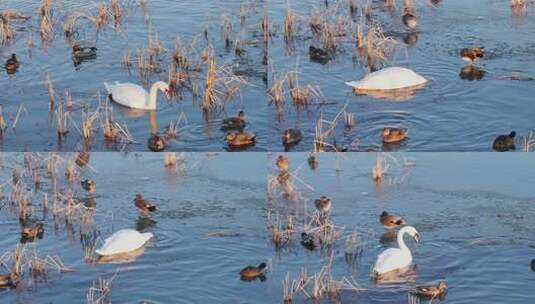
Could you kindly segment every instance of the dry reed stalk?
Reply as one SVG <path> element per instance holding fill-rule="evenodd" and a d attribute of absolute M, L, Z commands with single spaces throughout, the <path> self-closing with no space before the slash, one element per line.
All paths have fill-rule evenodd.
<path fill-rule="evenodd" d="M 7 12 L 2 12 L 2 14 L 0 14 L 0 36 L 2 44 L 2 45 L 6 45 L 10 43 L 14 37 L 14 33 L 12 28 L 11 25 L 11 14 Z"/>
<path fill-rule="evenodd" d="M 265 5 L 263 16 L 262 23 L 263 41 L 265 45 L 267 45 L 269 41 L 270 32 L 269 25 L 269 21 L 267 5 Z"/>
<path fill-rule="evenodd" d="M 8 126 L 5 119 L 3 114 L 3 110 L 1 106 L 0 107 L 0 136 L 1 138 L 4 134 L 4 133 Z"/>
<path fill-rule="evenodd" d="M 389 166 L 384 155 L 380 154 L 379 153 L 376 160 L 375 165 L 372 170 L 372 179 L 376 182 L 380 182 L 384 174 L 388 171 L 389 167 Z"/>
<path fill-rule="evenodd" d="M 87 304 L 107 304 L 111 303 L 110 296 L 111 291 L 112 283 L 118 273 L 118 270 L 111 279 L 107 280 L 101 277 L 99 277 L 98 281 L 93 281 L 92 286 L 88 290 L 86 296 Z"/>
<path fill-rule="evenodd" d="M 56 98 L 56 95 L 53 83 L 51 79 L 50 74 L 47 74 L 46 84 L 47 86 L 47 90 L 49 95 L 50 101 L 50 105 L 49 109 L 51 112 L 54 111 Z"/>
<path fill-rule="evenodd" d="M 229 16 L 225 14 L 221 16 L 221 22 L 220 26 L 221 32 L 221 36 L 225 45 L 227 49 L 231 47 L 232 43 L 233 24 Z"/>
<path fill-rule="evenodd" d="M 68 125 L 68 120 L 70 116 L 69 112 L 64 112 L 62 103 L 58 103 L 58 105 L 55 111 L 56 121 L 56 128 L 59 139 L 60 138 L 64 136 L 69 132 Z"/>
<path fill-rule="evenodd" d="M 357 30 L 356 45 L 359 50 L 362 49 L 364 44 L 363 39 L 363 34 L 362 29 L 360 24 L 357 25 Z"/>
<path fill-rule="evenodd" d="M 319 9 L 315 8 L 314 8 L 310 17 L 309 25 L 313 33 L 317 35 L 321 33 L 322 31 L 323 26 L 322 26 L 324 22 L 323 17 Z"/>
<path fill-rule="evenodd" d="M 105 27 L 108 23 L 109 21 L 110 13 L 108 9 L 105 4 L 101 3 L 102 4 L 99 4 L 97 15 L 95 19 L 95 23 L 97 30 L 98 31 Z"/>
<path fill-rule="evenodd" d="M 217 80 L 217 68 L 213 54 L 208 62 L 208 65 L 206 75 L 206 81 L 203 99 L 203 110 L 210 112 L 216 108 L 217 104 L 217 99 L 215 87 Z"/>
<path fill-rule="evenodd" d="M 53 0 L 42 0 L 39 9 L 41 18 L 40 25 L 40 34 L 43 42 L 46 43 L 52 41 L 54 38 L 54 32 L 52 12 L 52 8 Z"/>
<path fill-rule="evenodd" d="M 121 63 L 122 67 L 128 69 L 129 71 L 132 65 L 131 58 L 131 52 L 132 51 L 128 50 L 124 53 Z"/>
<path fill-rule="evenodd" d="M 297 16 L 293 11 L 289 4 L 288 6 L 287 11 L 284 22 L 284 37 L 286 42 L 292 41 L 294 38 L 296 34 L 296 28 Z"/>
<path fill-rule="evenodd" d="M 115 26 L 116 28 L 120 28 L 120 26 L 123 14 L 123 9 L 121 4 L 119 0 L 111 0 L 110 5 L 110 10 L 115 22 Z"/>
<path fill-rule="evenodd" d="M 71 94 L 69 90 L 66 90 L 65 93 L 65 107 L 66 105 L 67 109 L 71 109 L 73 106 L 73 99 Z"/>
<path fill-rule="evenodd" d="M 99 111 L 98 109 L 93 112 L 93 113 L 89 112 L 89 109 L 87 112 L 83 111 L 82 114 L 82 134 L 84 138 L 86 141 L 90 141 L 92 139 L 93 133 L 93 122 L 99 118 Z"/>
<path fill-rule="evenodd" d="M 355 123 L 354 117 L 354 113 L 351 113 L 344 111 L 344 115 L 345 125 L 347 129 L 351 129 L 354 127 Z"/>
<path fill-rule="evenodd" d="M 535 134 L 532 130 L 528 135 L 523 137 L 523 151 L 526 152 L 530 152 L 535 145 Z"/>
<path fill-rule="evenodd" d="M 276 105 L 278 109 L 282 109 L 282 107 L 284 103 L 284 85 L 286 81 L 287 77 L 287 75 L 281 75 L 277 78 L 278 73 L 272 73 L 274 78 L 272 82 L 273 84 L 269 90 L 268 91 L 268 95 L 275 104 Z"/>

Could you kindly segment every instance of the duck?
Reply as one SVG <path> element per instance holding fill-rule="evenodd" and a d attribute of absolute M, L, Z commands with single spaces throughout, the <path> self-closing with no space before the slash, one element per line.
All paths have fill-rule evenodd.
<path fill-rule="evenodd" d="M 136 194 L 134 201 L 135 206 L 144 212 L 153 212 L 157 210 L 156 206 L 145 199 L 142 194 Z"/>
<path fill-rule="evenodd" d="M 404 13 L 402 17 L 402 20 L 405 25 L 406 26 L 410 29 L 415 29 L 417 26 L 417 18 L 415 14 L 413 13 L 411 9 L 406 8 Z"/>
<path fill-rule="evenodd" d="M 44 227 L 43 223 L 39 222 L 29 222 L 31 223 L 26 223 L 23 227 L 21 231 L 21 238 L 23 243 L 28 241 L 32 241 L 36 239 L 37 238 L 42 238 L 44 231 Z"/>
<path fill-rule="evenodd" d="M 326 63 L 330 60 L 332 59 L 332 55 L 329 51 L 319 48 L 317 48 L 311 45 L 309 48 L 309 55 L 311 60 L 314 61 L 322 63 Z"/>
<path fill-rule="evenodd" d="M 401 271 L 407 269 L 412 263 L 412 255 L 410 249 L 406 245 L 403 239 L 405 234 L 409 234 L 416 242 L 420 242 L 420 236 L 417 230 L 411 226 L 405 226 L 398 231 L 397 240 L 399 248 L 391 248 L 387 249 L 378 255 L 377 259 L 373 268 L 373 272 L 376 277 L 395 271 Z"/>
<path fill-rule="evenodd" d="M 255 143 L 256 139 L 256 135 L 252 133 L 244 132 L 228 132 L 226 136 L 226 138 L 230 147 L 243 147 L 247 146 L 252 145 Z"/>
<path fill-rule="evenodd" d="M 156 110 L 157 106 L 157 99 L 158 91 L 162 91 L 167 99 L 171 99 L 172 93 L 168 83 L 161 81 L 153 83 L 149 93 L 142 87 L 136 84 L 130 83 L 121 83 L 117 82 L 113 85 L 105 82 L 104 85 L 109 95 L 110 100 L 121 105 L 132 109 L 149 110 Z"/>
<path fill-rule="evenodd" d="M 16 54 L 12 54 L 10 58 L 7 60 L 5 64 L 5 68 L 8 74 L 14 74 L 18 69 L 20 65 L 20 64 L 16 57 Z"/>
<path fill-rule="evenodd" d="M 262 263 L 255 267 L 250 265 L 243 268 L 240 272 L 240 276 L 243 278 L 250 279 L 254 279 L 264 274 L 265 271 L 267 266 L 266 263 L 262 262 Z"/>
<path fill-rule="evenodd" d="M 325 196 L 321 196 L 319 199 L 315 200 L 315 202 L 314 203 L 317 210 L 323 213 L 326 213 L 330 211 L 332 206 L 332 204 L 331 199 Z"/>
<path fill-rule="evenodd" d="M 394 143 L 402 141 L 406 139 L 408 134 L 408 130 L 405 128 L 393 128 L 387 127 L 383 129 L 382 135 L 382 139 L 383 143 Z"/>
<path fill-rule="evenodd" d="M 465 48 L 461 49 L 460 54 L 461 58 L 465 61 L 471 64 L 473 64 L 476 60 L 484 57 L 485 53 L 485 48 L 483 47 L 475 47 L 473 48 Z"/>
<path fill-rule="evenodd" d="M 93 193 L 96 189 L 96 182 L 92 180 L 88 179 L 86 179 L 81 181 L 81 185 L 83 189 L 91 193 Z"/>
<path fill-rule="evenodd" d="M 96 57 L 97 53 L 97 48 L 95 47 L 83 47 L 79 44 L 74 44 L 72 48 L 72 52 L 73 58 L 77 59 L 81 61 L 85 59 L 91 59 Z"/>
<path fill-rule="evenodd" d="M 159 152 L 164 151 L 167 145 L 167 142 L 165 137 L 157 134 L 152 134 L 147 143 L 148 144 L 148 148 L 153 152 Z"/>
<path fill-rule="evenodd" d="M 313 234 L 309 234 L 305 232 L 302 232 L 301 237 L 301 244 L 307 249 L 313 251 L 316 247 L 315 239 Z"/>
<path fill-rule="evenodd" d="M 506 135 L 500 135 L 494 140 L 493 145 L 493 149 L 500 152 L 503 152 L 516 149 L 515 148 L 515 139 L 516 133 L 517 132 L 513 131 L 510 134 Z"/>
<path fill-rule="evenodd" d="M 403 217 L 402 217 L 398 215 L 389 213 L 385 211 L 383 211 L 380 216 L 380 222 L 385 228 L 390 229 L 395 228 L 405 223 Z"/>
<path fill-rule="evenodd" d="M 111 256 L 119 254 L 131 252 L 141 248 L 155 235 L 149 232 L 145 233 L 141 233 L 136 230 L 132 229 L 123 229 L 116 232 L 106 239 L 103 246 L 95 251 L 98 255 L 103 256 Z"/>
<path fill-rule="evenodd" d="M 292 145 L 294 145 L 298 143 L 302 140 L 302 134 L 301 130 L 295 128 L 292 128 L 288 129 L 283 132 L 282 141 L 285 146 Z"/>
<path fill-rule="evenodd" d="M 287 157 L 283 155 L 279 155 L 277 158 L 276 163 L 276 165 L 280 172 L 287 172 L 289 168 L 289 161 Z"/>
<path fill-rule="evenodd" d="M 413 293 L 418 296 L 421 297 L 433 299 L 442 297 L 447 293 L 447 289 L 448 287 L 446 282 L 444 281 L 440 281 L 437 285 L 417 286 L 414 291 Z"/>
<path fill-rule="evenodd" d="M 239 111 L 239 112 L 237 117 L 233 117 L 227 118 L 222 121 L 222 124 L 221 129 L 224 130 L 230 130 L 241 129 L 245 128 L 246 124 L 246 120 L 245 113 L 243 110 Z"/>
<path fill-rule="evenodd" d="M 18 275 L 13 272 L 11 274 L 5 275 L 0 275 L 0 289 L 7 288 L 15 288 L 20 279 Z"/>
<path fill-rule="evenodd" d="M 314 170 L 318 167 L 319 163 L 319 160 L 317 155 L 315 154 L 317 153 L 312 152 L 309 156 L 307 160 L 309 167 L 313 170 Z"/>

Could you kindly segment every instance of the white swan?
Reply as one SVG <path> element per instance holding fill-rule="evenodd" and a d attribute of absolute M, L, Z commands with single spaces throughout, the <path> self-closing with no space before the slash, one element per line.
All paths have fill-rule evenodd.
<path fill-rule="evenodd" d="M 151 86 L 150 94 L 141 86 L 131 83 L 116 83 L 112 85 L 105 82 L 104 85 L 112 100 L 117 103 L 130 108 L 148 110 L 155 110 L 157 107 L 157 98 L 158 90 L 163 91 L 168 100 L 171 96 L 171 92 L 168 84 L 162 81 L 158 81 Z"/>
<path fill-rule="evenodd" d="M 346 82 L 347 85 L 353 87 L 356 92 L 376 91 L 385 90 L 397 90 L 421 86 L 427 82 L 426 79 L 413 71 L 409 69 L 401 67 L 389 67 L 369 74 L 359 81 Z"/>
<path fill-rule="evenodd" d="M 405 233 L 408 233 L 418 243 L 420 238 L 419 234 L 415 228 L 411 226 L 405 226 L 398 232 L 397 236 L 397 240 L 399 248 L 390 248 L 386 250 L 379 254 L 376 262 L 373 268 L 373 273 L 377 276 L 393 271 L 407 269 L 412 263 L 412 255 L 409 249 L 406 245 L 403 239 Z"/>
<path fill-rule="evenodd" d="M 147 241 L 153 237 L 153 234 L 149 232 L 147 233 L 139 233 L 138 231 L 131 229 L 124 229 L 116 232 L 106 239 L 104 245 L 99 249 L 94 251 L 101 256 L 107 256 L 131 252 L 140 248 L 145 245 Z"/>

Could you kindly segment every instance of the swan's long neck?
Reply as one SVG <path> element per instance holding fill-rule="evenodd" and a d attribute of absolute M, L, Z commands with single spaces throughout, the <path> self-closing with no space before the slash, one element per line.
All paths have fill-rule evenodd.
<path fill-rule="evenodd" d="M 404 241 L 404 237 L 405 233 L 407 233 L 406 227 L 404 227 L 398 232 L 397 239 L 398 245 L 400 249 L 401 250 L 405 253 L 411 254 L 409 249 L 406 245 Z"/>
<path fill-rule="evenodd" d="M 164 84 L 164 83 L 160 81 L 155 83 L 154 83 L 151 88 L 149 96 L 149 102 L 148 104 L 149 108 L 156 109 L 157 105 L 157 103 L 158 91 L 162 89 Z"/>

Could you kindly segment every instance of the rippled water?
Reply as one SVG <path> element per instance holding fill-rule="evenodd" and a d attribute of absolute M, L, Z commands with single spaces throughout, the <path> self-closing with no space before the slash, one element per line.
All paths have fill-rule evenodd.
<path fill-rule="evenodd" d="M 85 302 L 86 293 L 92 282 L 101 276 L 108 279 L 118 272 L 112 283 L 112 303 L 138 303 L 143 300 L 149 303 L 190 303 L 201 300 L 234 303 L 243 297 L 243 291 L 246 286 L 251 295 L 260 290 L 262 286 L 247 285 L 239 280 L 238 271 L 248 263 L 253 263 L 266 257 L 265 228 L 263 224 L 265 201 L 266 157 L 262 154 L 250 153 L 239 156 L 232 154 L 206 154 L 202 153 L 186 154 L 182 168 L 174 173 L 164 168 L 163 157 L 150 154 L 127 154 L 93 153 L 88 167 L 81 171 L 80 178 L 90 177 L 97 182 L 97 190 L 95 195 L 96 209 L 94 217 L 97 234 L 102 240 L 114 231 L 127 228 L 153 232 L 155 238 L 136 261 L 128 264 L 85 264 L 80 238 L 84 230 L 79 222 L 74 223 L 71 229 L 66 229 L 65 223 L 61 218 L 56 229 L 50 211 L 45 221 L 45 231 L 43 239 L 27 246 L 27 252 L 32 253 L 34 245 L 40 256 L 57 255 L 62 259 L 66 266 L 74 268 L 76 272 L 59 274 L 51 270 L 45 282 L 39 282 L 29 286 L 28 273 L 21 287 L 13 290 L 0 289 L 0 303 L 76 303 Z M 0 249 L 1 255 L 14 249 L 20 238 L 20 227 L 17 214 L 12 214 L 4 199 L 0 213 L 0 222 L 3 228 L 0 234 Z M 147 218 L 142 217 L 132 202 L 134 195 L 139 192 L 158 205 L 158 210 Z M 3 154 L 2 181 L 8 181 L 15 163 L 22 167 L 22 154 Z M 74 196 L 83 200 L 89 196 L 75 183 Z M 63 177 L 63 166 L 59 166 L 60 191 L 64 191 L 67 185 Z M 42 218 L 39 195 L 35 194 L 36 217 Z M 49 189 L 51 181 L 43 176 L 41 189 Z M 208 236 L 216 232 L 226 232 L 226 237 Z M 1 266 L 0 275 L 6 270 Z"/>
<path fill-rule="evenodd" d="M 96 60 L 86 62 L 74 67 L 69 43 L 63 37 L 63 23 L 68 12 L 81 12 L 92 16 L 96 14 L 97 3 L 93 1 L 55 1 L 54 12 L 56 36 L 52 44 L 44 48 L 40 42 L 37 13 L 40 1 L 7 1 L 0 2 L 0 10 L 14 9 L 33 18 L 25 22 L 14 20 L 15 38 L 11 45 L 0 46 L 0 59 L 3 64 L 12 53 L 16 53 L 21 64 L 17 73 L 10 76 L 2 69 L 0 74 L 1 104 L 5 118 L 11 126 L 21 104 L 25 106 L 27 113 L 23 112 L 14 130 L 9 129 L 3 137 L 3 151 L 70 151 L 82 149 L 83 143 L 79 131 L 81 123 L 81 108 L 84 104 L 93 110 L 99 105 L 96 96 L 99 91 L 105 100 L 103 82 L 128 82 L 143 84 L 134 65 L 130 73 L 121 66 L 122 59 L 127 50 L 131 51 L 133 61 L 136 57 L 136 51 L 147 46 L 149 32 L 158 33 L 166 51 L 161 57 L 161 71 L 150 76 L 150 83 L 168 79 L 168 70 L 177 38 L 184 44 L 188 45 L 195 39 L 200 52 L 206 46 L 202 34 L 206 26 L 210 42 L 214 48 L 217 65 L 226 66 L 247 82 L 236 97 L 226 103 L 223 111 L 206 121 L 201 110 L 202 97 L 195 101 L 190 94 L 185 93 L 182 100 L 176 98 L 167 104 L 160 95 L 159 108 L 155 116 L 159 126 L 150 126 L 148 113 L 137 114 L 118 106 L 113 106 L 115 120 L 122 125 L 126 123 L 136 142 L 128 147 L 129 150 L 142 151 L 148 150 L 146 143 L 152 130 L 162 131 L 182 113 L 186 114 L 188 125 L 183 127 L 176 141 L 171 141 L 167 149 L 179 151 L 223 151 L 226 147 L 224 133 L 219 130 L 222 118 L 236 115 L 239 110 L 245 110 L 249 123 L 247 130 L 257 134 L 258 142 L 250 151 L 267 150 L 267 107 L 265 101 L 265 84 L 266 70 L 262 62 L 264 50 L 260 26 L 264 8 L 261 0 L 249 3 L 247 16 L 242 24 L 238 15 L 242 1 L 167 1 L 148 1 L 147 9 L 150 22 L 148 27 L 144 13 L 135 0 L 124 8 L 125 14 L 120 32 L 116 32 L 111 25 L 96 35 L 94 26 L 79 20 L 77 40 L 98 48 Z M 62 99 L 66 90 L 70 91 L 75 103 L 71 115 L 76 127 L 71 124 L 70 132 L 60 144 L 57 138 L 55 120 L 49 116 L 49 98 L 45 82 L 49 73 L 58 94 Z M 220 23 L 223 15 L 229 16 L 233 25 L 233 38 L 239 38 L 246 51 L 239 59 L 233 52 L 226 50 L 221 36 Z M 92 147 L 94 151 L 114 151 L 120 147 L 105 145 L 101 131 L 97 130 Z M 30 32 L 36 45 L 33 49 L 27 49 Z M 200 94 L 204 88 L 202 80 L 198 85 Z M 204 71 L 198 76 L 202 79 L 206 76 Z M 150 85 L 142 84 L 148 90 Z"/>
<path fill-rule="evenodd" d="M 504 303 L 526 303 L 535 299 L 535 273 L 530 270 L 530 262 L 535 256 L 535 239 L 531 216 L 534 212 L 535 197 L 531 185 L 535 180 L 535 175 L 526 168 L 533 162 L 533 157 L 509 157 L 484 153 L 474 154 L 437 153 L 395 154 L 396 161 L 389 157 L 390 170 L 379 187 L 371 180 L 371 170 L 375 162 L 375 154 L 353 154 L 338 156 L 331 154 L 321 154 L 318 167 L 314 172 L 306 164 L 308 155 L 303 153 L 290 153 L 289 157 L 300 199 L 288 200 L 275 191 L 270 204 L 271 218 L 281 218 L 284 224 L 287 213 L 296 217 L 297 232 L 289 244 L 278 251 L 273 248 L 273 269 L 266 287 L 266 297 L 282 301 L 282 281 L 287 273 L 295 280 L 303 267 L 310 276 L 328 264 L 332 255 L 332 276 L 337 281 L 344 276 L 354 278 L 364 290 L 359 294 L 342 292 L 340 303 L 407 303 L 409 290 L 418 284 L 435 283 L 444 279 L 449 287 L 445 303 L 472 303 L 481 302 Z M 415 244 L 408 236 L 406 240 L 418 269 L 415 280 L 403 283 L 375 285 L 370 277 L 370 271 L 378 254 L 386 248 L 395 245 L 389 242 L 387 232 L 379 222 L 379 214 L 384 210 L 400 214 L 421 233 L 421 243 Z M 313 203 L 321 194 L 331 198 L 333 203 L 331 217 L 337 226 L 344 227 L 343 234 L 330 248 L 310 251 L 301 246 L 299 235 L 303 228 L 304 206 L 308 204 L 308 214 L 312 214 L 314 207 Z M 362 251 L 356 262 L 350 263 L 346 260 L 345 239 L 355 230 L 359 233 Z M 297 294 L 293 300 L 297 303 L 306 302 L 302 294 Z M 270 171 L 275 177 L 277 171 L 272 164 Z M 272 299 L 260 302 L 273 303 Z M 274 154 L 270 162 L 275 163 Z"/>
<path fill-rule="evenodd" d="M 344 82 L 362 78 L 366 73 L 366 64 L 355 51 L 355 40 L 351 37 L 342 37 L 340 50 L 334 60 L 325 65 L 309 61 L 308 49 L 310 45 L 321 45 L 320 41 L 312 37 L 309 28 L 309 17 L 314 6 L 331 17 L 336 13 L 343 18 L 349 18 L 349 8 L 346 1 L 310 1 L 305 4 L 292 1 L 290 5 L 298 17 L 299 36 L 289 48 L 285 46 L 282 27 L 287 10 L 287 1 L 277 0 L 270 3 L 270 21 L 276 32 L 269 47 L 270 67 L 270 82 L 272 70 L 281 73 L 298 68 L 300 84 L 316 85 L 326 98 L 324 106 L 311 105 L 305 110 L 296 110 L 289 97 L 284 108 L 284 116 L 280 118 L 274 105 L 270 105 L 270 146 L 283 151 L 280 135 L 285 128 L 298 127 L 304 131 L 304 140 L 292 150 L 299 151 L 311 150 L 316 123 L 322 112 L 325 119 L 331 120 L 347 105 L 347 111 L 355 114 L 356 126 L 352 131 L 344 131 L 344 120 L 340 121 L 336 130 L 336 144 L 356 151 L 377 150 L 424 151 L 489 151 L 495 136 L 516 130 L 517 134 L 525 135 L 534 127 L 533 120 L 535 110 L 533 106 L 535 57 L 532 33 L 535 28 L 533 7 L 528 9 L 525 16 L 512 15 L 509 1 L 440 1 L 438 6 L 431 5 L 431 1 L 415 1 L 419 24 L 416 32 L 417 42 L 409 46 L 403 40 L 410 34 L 401 21 L 402 1 L 398 1 L 394 12 L 384 7 L 384 1 L 373 1 L 374 17 L 382 26 L 386 34 L 395 38 L 398 42 L 397 51 L 388 66 L 402 66 L 412 69 L 430 80 L 426 87 L 405 101 L 395 101 L 354 95 Z M 476 64 L 487 73 L 479 80 L 468 80 L 460 78 L 460 72 L 465 64 L 458 56 L 460 48 L 480 45 L 486 47 L 487 57 Z M 398 147 L 383 147 L 380 138 L 382 128 L 387 126 L 401 126 L 409 129 L 409 139 Z M 517 147 L 522 143 L 517 138 Z"/>

